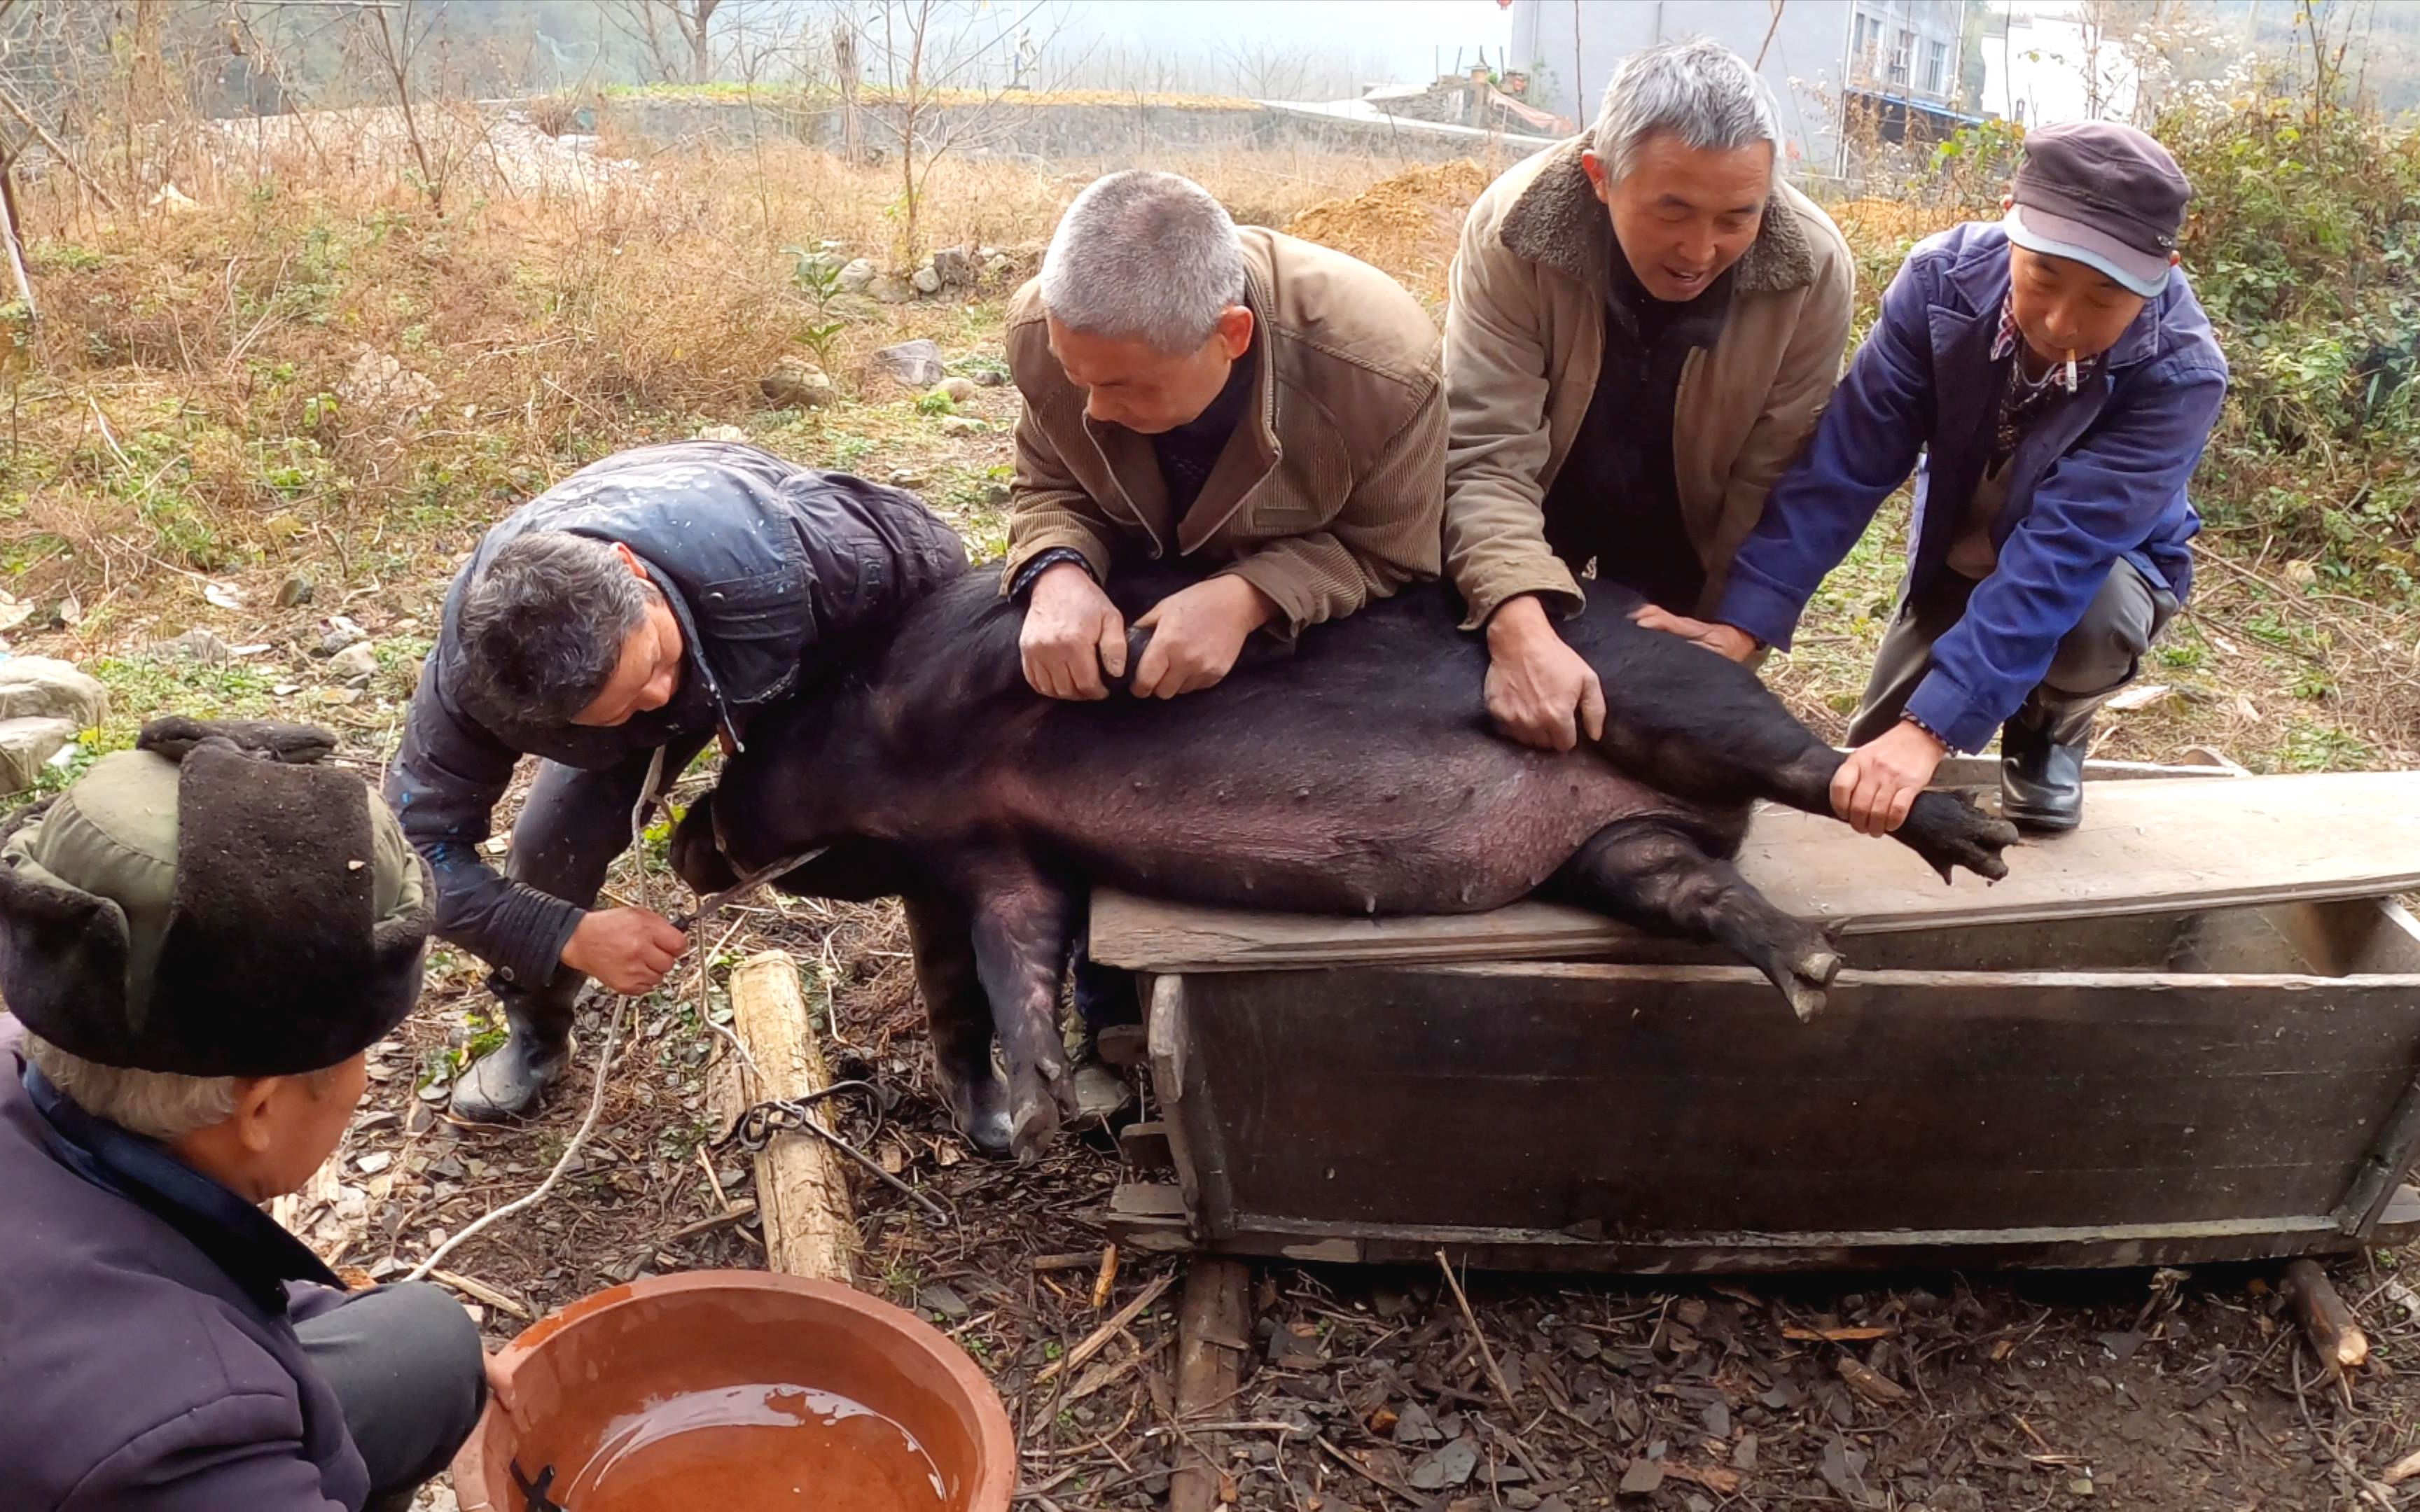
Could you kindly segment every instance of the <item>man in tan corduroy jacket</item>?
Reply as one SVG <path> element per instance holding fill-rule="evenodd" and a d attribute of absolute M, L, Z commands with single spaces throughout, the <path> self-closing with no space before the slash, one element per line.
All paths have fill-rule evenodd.
<path fill-rule="evenodd" d="M 1132 693 L 1166 698 L 1218 683 L 1259 627 L 1288 637 L 1437 572 L 1447 424 L 1435 326 L 1415 300 L 1385 274 L 1342 254 L 1256 227 L 1237 228 L 1206 191 L 1175 175 L 1129 171 L 1096 180 L 1069 207 L 1035 279 L 1012 302 L 1007 338 L 1010 371 L 1023 396 L 1002 591 L 1028 601 L 1021 648 L 1028 682 L 1053 698 L 1100 698 L 1126 667 L 1126 625 L 1101 586 L 1130 553 L 1195 559 L 1207 575 L 1137 619 L 1154 633 L 1133 671 Z"/>
<path fill-rule="evenodd" d="M 1780 133 L 1771 97 L 1745 61 L 1714 42 L 1658 46 L 1627 58 L 1609 85 L 1594 130 L 1522 162 L 1484 191 L 1468 214 L 1451 273 L 1445 357 L 1451 421 L 1444 535 L 1446 569 L 1468 603 L 1467 628 L 1485 628 L 1492 657 L 1485 700 L 1500 730 L 1528 743 L 1562 750 L 1601 733 L 1604 701 L 1593 671 L 1556 633 L 1552 619 L 1578 611 L 1583 573 L 1611 580 L 1647 599 L 1644 622 L 1703 613 L 1720 594 L 1731 557 L 1758 521 L 1768 490 L 1814 428 L 1837 379 L 1851 316 L 1853 259 L 1829 218 L 1777 177 Z"/>

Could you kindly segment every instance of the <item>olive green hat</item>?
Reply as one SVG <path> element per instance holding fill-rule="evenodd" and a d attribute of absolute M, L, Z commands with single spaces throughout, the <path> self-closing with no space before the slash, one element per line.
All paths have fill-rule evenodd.
<path fill-rule="evenodd" d="M 355 772 L 314 763 L 334 747 L 328 733 L 302 726 L 170 719 L 147 725 L 136 749 L 107 756 L 0 844 L 0 999 L 34 1033 L 70 1054 L 100 1064 L 198 1076 L 299 1074 L 337 1065 L 386 1034 L 408 1013 L 417 995 L 434 889 L 392 814 Z"/>

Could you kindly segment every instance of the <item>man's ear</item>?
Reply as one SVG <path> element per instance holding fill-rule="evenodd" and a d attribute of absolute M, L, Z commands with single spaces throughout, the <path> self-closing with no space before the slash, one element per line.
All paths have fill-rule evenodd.
<path fill-rule="evenodd" d="M 236 1086 L 236 1103 L 230 1118 L 238 1141 L 245 1151 L 256 1156 L 266 1154 L 276 1142 L 271 1112 L 281 1084 L 288 1078 L 271 1076 L 239 1079 Z"/>
<path fill-rule="evenodd" d="M 1591 149 L 1583 149 L 1580 158 L 1582 167 L 1591 185 L 1595 197 L 1606 203 L 1609 193 L 1609 177 L 1606 162 Z"/>
<path fill-rule="evenodd" d="M 644 582 L 651 581 L 645 569 L 626 543 L 613 544 L 613 552 L 628 571 Z"/>
<path fill-rule="evenodd" d="M 1215 337 L 1230 361 L 1240 360 L 1249 348 L 1255 327 L 1255 317 L 1248 307 L 1238 304 L 1228 306 L 1220 315 Z"/>

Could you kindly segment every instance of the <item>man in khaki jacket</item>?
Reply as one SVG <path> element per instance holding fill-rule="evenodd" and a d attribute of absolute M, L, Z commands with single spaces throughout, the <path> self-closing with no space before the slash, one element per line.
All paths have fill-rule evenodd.
<path fill-rule="evenodd" d="M 1020 644 L 1028 682 L 1048 697 L 1099 699 L 1126 669 L 1126 625 L 1101 586 L 1128 553 L 1195 558 L 1209 576 L 1161 601 L 1136 622 L 1154 632 L 1134 671 L 1133 694 L 1166 698 L 1218 683 L 1258 627 L 1289 636 L 1437 572 L 1447 426 L 1435 328 L 1415 300 L 1383 273 L 1344 255 L 1260 228 L 1238 228 L 1208 193 L 1176 175 L 1127 171 L 1099 179 L 1076 198 L 1054 235 L 1039 277 L 1020 291 L 1011 307 L 1006 354 L 1026 406 L 1018 425 L 1004 591 L 1029 603 Z"/>
<path fill-rule="evenodd" d="M 1829 218 L 1778 178 L 1780 133 L 1771 96 L 1744 59 L 1713 42 L 1664 45 L 1630 56 L 1614 75 L 1591 132 L 1537 154 L 1497 179 L 1471 208 L 1451 273 L 1445 357 L 1451 421 L 1444 534 L 1446 568 L 1468 603 L 1467 628 L 1486 628 L 1491 656 L 1485 701 L 1500 730 L 1528 743 L 1560 750 L 1601 733 L 1605 700 L 1593 672 L 1558 636 L 1552 617 L 1577 612 L 1587 568 L 1645 597 L 1644 618 L 1704 613 L 1720 595 L 1730 559 L 1758 521 L 1767 491 L 1814 427 L 1837 379 L 1851 316 L 1853 260 Z"/>

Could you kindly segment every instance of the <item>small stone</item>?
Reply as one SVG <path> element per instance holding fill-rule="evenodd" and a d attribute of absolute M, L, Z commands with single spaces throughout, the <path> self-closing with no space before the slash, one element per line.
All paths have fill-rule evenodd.
<path fill-rule="evenodd" d="M 985 434 L 990 429 L 989 425 L 981 418 L 960 415 L 944 416 L 939 423 L 939 428 L 945 435 L 959 436 Z"/>
<path fill-rule="evenodd" d="M 2090 1479 L 2079 1477 L 2069 1481 L 2068 1489 L 2071 1493 L 2079 1497 L 2091 1497 L 2094 1493 L 2094 1484 Z"/>
<path fill-rule="evenodd" d="M 978 384 L 966 377 L 953 376 L 942 379 L 931 392 L 946 395 L 954 404 L 964 404 L 973 401 L 979 396 L 981 390 Z"/>
<path fill-rule="evenodd" d="M 873 280 L 867 291 L 876 301 L 886 304 L 904 304 L 911 301 L 915 296 L 915 290 L 908 281 L 890 274 L 881 274 Z"/>
<path fill-rule="evenodd" d="M 921 338 L 881 348 L 873 355 L 872 362 L 876 370 L 913 389 L 927 390 L 941 382 L 946 376 L 938 344 L 929 338 Z"/>
<path fill-rule="evenodd" d="M 924 473 L 918 470 L 909 468 L 903 468 L 892 471 L 886 480 L 892 486 L 907 489 L 920 489 L 927 485 L 928 480 Z"/>
<path fill-rule="evenodd" d="M 228 660 L 233 654 L 228 642 L 207 628 L 195 627 L 160 644 L 159 649 L 162 654 L 206 665 L 216 665 Z"/>
<path fill-rule="evenodd" d="M 834 381 L 815 363 L 793 353 L 778 359 L 772 370 L 759 380 L 759 393 L 776 408 L 814 409 L 829 405 L 838 397 Z"/>
<path fill-rule="evenodd" d="M 1016 265 L 1015 260 L 1003 255 L 995 254 L 984 262 L 982 275 L 985 282 L 995 282 L 1003 280 L 1015 270 Z"/>
<path fill-rule="evenodd" d="M 319 691 L 319 702 L 329 706 L 349 706 L 358 702 L 362 696 L 362 690 L 348 687 L 324 688 Z"/>
<path fill-rule="evenodd" d="M 1467 1482 L 1478 1464 L 1479 1451 L 1474 1440 L 1458 1439 L 1416 1464 L 1407 1475 L 1407 1484 L 1414 1489 L 1436 1490 L 1460 1487 Z"/>
<path fill-rule="evenodd" d="M 1014 496 L 1014 491 L 1008 484 L 996 482 L 987 486 L 985 496 L 986 503 L 995 506 L 1003 506 L 1010 502 Z"/>
<path fill-rule="evenodd" d="M 942 248 L 933 255 L 930 265 L 940 284 L 952 286 L 966 286 L 976 282 L 976 271 L 973 258 L 965 248 Z"/>
<path fill-rule="evenodd" d="M 281 583 L 274 599 L 277 608 L 292 608 L 310 603 L 316 593 L 316 582 L 308 574 L 296 573 L 288 576 Z"/>
<path fill-rule="evenodd" d="M 1543 1504 L 1538 1494 L 1524 1488 L 1514 1488 L 1502 1492 L 1502 1499 L 1505 1504 L 1515 1512 L 1535 1512 Z"/>
<path fill-rule="evenodd" d="M 433 1081 L 420 1089 L 417 1095 L 420 1101 L 433 1105 L 445 1103 L 450 1097 L 450 1081 Z"/>
<path fill-rule="evenodd" d="M 915 270 L 908 281 L 917 292 L 929 295 L 939 292 L 944 285 L 940 273 L 928 262 Z"/>
<path fill-rule="evenodd" d="M 345 616 L 336 616 L 330 623 L 330 627 L 324 634 L 319 644 L 319 656 L 332 657 L 349 647 L 367 640 L 367 633 L 357 624 Z"/>
<path fill-rule="evenodd" d="M 70 720 L 45 717 L 22 717 L 0 721 L 0 796 L 33 787 L 44 765 L 75 739 L 81 727 Z"/>
<path fill-rule="evenodd" d="M 1730 1410 L 1726 1403 L 1718 1400 L 1708 1405 L 1701 1413 L 1701 1420 L 1709 1435 L 1718 1440 L 1728 1440 L 1731 1426 Z"/>
<path fill-rule="evenodd" d="M 1662 1465 L 1655 1460 L 1641 1458 L 1632 1462 L 1619 1484 L 1618 1492 L 1626 1495 L 1644 1495 L 1653 1492 L 1661 1486 L 1665 1477 Z"/>
<path fill-rule="evenodd" d="M 359 680 L 365 681 L 377 672 L 379 665 L 376 645 L 365 640 L 349 645 L 331 658 L 329 668 L 332 674 L 348 682 Z"/>
<path fill-rule="evenodd" d="M 871 260 L 861 256 L 850 260 L 839 270 L 836 282 L 840 291 L 850 293 L 862 293 L 876 279 L 879 270 Z"/>
<path fill-rule="evenodd" d="M 1419 1403 L 1410 1402 L 1403 1408 L 1394 1426 L 1392 1437 L 1397 1444 L 1419 1444 L 1438 1442 L 1442 1437 L 1428 1409 Z"/>
<path fill-rule="evenodd" d="M 80 730 L 101 724 L 108 710 L 108 694 L 103 685 L 68 661 L 49 657 L 19 656 L 0 658 L 0 720 L 40 718 L 67 720 Z"/>
<path fill-rule="evenodd" d="M 1730 1462 L 1733 1468 L 1745 1472 L 1752 1472 L 1757 1468 L 1759 1443 L 1758 1436 L 1752 1432 L 1742 1436 L 1732 1452 Z"/>
<path fill-rule="evenodd" d="M 365 1154 L 356 1159 L 356 1166 L 363 1174 L 373 1175 L 387 1169 L 393 1163 L 394 1157 L 391 1152 L 380 1150 Z"/>
<path fill-rule="evenodd" d="M 719 424 L 703 428 L 697 434 L 696 439 L 701 440 L 730 443 L 747 443 L 750 439 L 748 433 L 740 426 L 729 424 Z"/>
<path fill-rule="evenodd" d="M 1585 1329 L 1575 1327 L 1564 1331 L 1561 1340 L 1562 1348 L 1575 1358 L 1584 1361 L 1596 1359 L 1602 1353 L 1602 1343 L 1594 1334 Z"/>
<path fill-rule="evenodd" d="M 971 1307 L 955 1289 L 944 1284 L 936 1283 L 921 1288 L 916 1296 L 919 1309 L 950 1321 L 960 1321 L 970 1316 Z"/>

